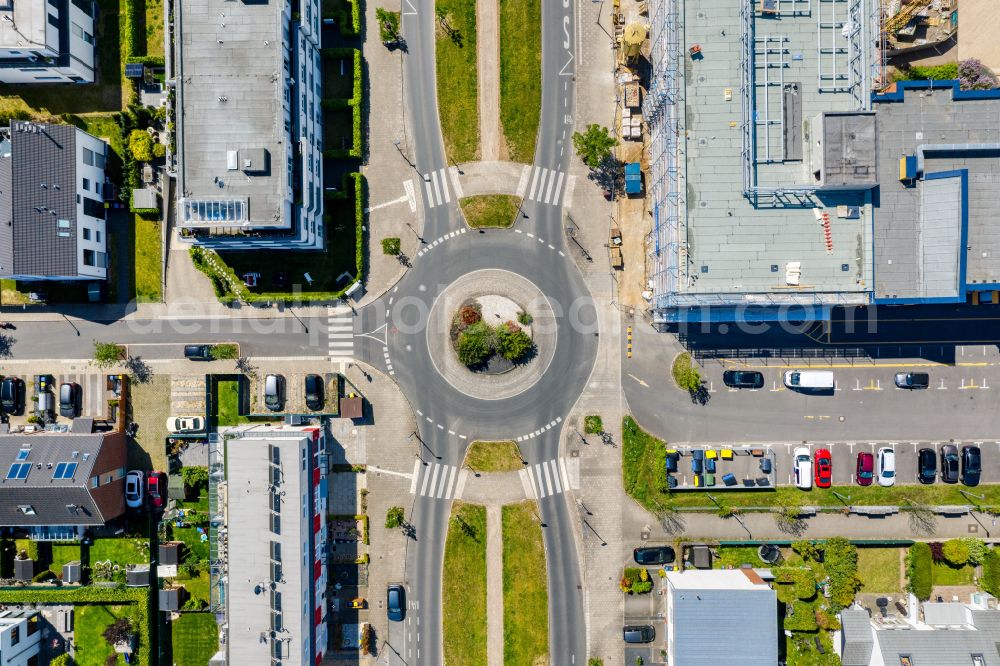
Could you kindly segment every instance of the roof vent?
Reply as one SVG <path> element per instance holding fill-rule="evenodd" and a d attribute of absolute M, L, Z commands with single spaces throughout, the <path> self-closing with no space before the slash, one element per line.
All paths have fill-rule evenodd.
<path fill-rule="evenodd" d="M 229 150 L 231 151 L 227 151 L 227 170 L 239 170 L 238 151 L 234 150 Z"/>

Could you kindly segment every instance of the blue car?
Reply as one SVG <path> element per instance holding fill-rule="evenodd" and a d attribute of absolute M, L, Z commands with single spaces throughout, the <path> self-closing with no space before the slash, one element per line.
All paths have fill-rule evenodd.
<path fill-rule="evenodd" d="M 399 584 L 389 584 L 387 591 L 387 616 L 389 620 L 398 622 L 404 620 L 406 603 L 405 600 L 405 590 L 403 586 Z"/>

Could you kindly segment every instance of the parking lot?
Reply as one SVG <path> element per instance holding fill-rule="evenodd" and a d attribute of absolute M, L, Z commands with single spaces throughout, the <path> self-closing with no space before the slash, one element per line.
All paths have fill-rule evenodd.
<path fill-rule="evenodd" d="M 925 440 L 920 441 L 870 441 L 866 442 L 842 441 L 805 443 L 801 441 L 763 444 L 733 449 L 745 451 L 740 455 L 734 456 L 734 461 L 741 465 L 742 475 L 736 474 L 740 483 L 731 489 L 744 490 L 744 479 L 760 477 L 758 469 L 759 459 L 748 455 L 746 451 L 766 447 L 773 455 L 774 472 L 771 476 L 775 485 L 792 485 L 792 452 L 796 447 L 805 446 L 813 457 L 817 449 L 824 448 L 830 450 L 832 458 L 832 483 L 834 487 L 856 485 L 855 478 L 857 455 L 864 451 L 876 456 L 880 447 L 891 447 L 896 453 L 896 485 L 917 484 L 917 452 L 923 448 L 931 448 L 940 461 L 940 447 L 945 444 L 953 444 L 960 452 L 965 445 L 976 445 L 981 449 L 982 463 L 981 484 L 1000 483 L 1000 440 Z M 680 489 L 696 490 L 691 473 L 691 450 L 710 448 L 721 450 L 735 445 L 724 443 L 676 447 L 682 454 L 678 462 L 679 471 L 677 475 Z M 717 474 L 715 491 L 725 489 L 718 481 L 721 475 Z M 935 483 L 941 483 L 939 474 Z"/>
<path fill-rule="evenodd" d="M 339 373 L 326 373 L 320 374 L 324 383 L 323 407 L 318 410 L 309 409 L 305 400 L 305 379 L 308 373 L 301 372 L 293 373 L 279 373 L 262 367 L 257 377 L 250 380 L 251 402 L 251 413 L 256 414 L 264 414 L 271 415 L 287 413 L 291 414 L 332 415 L 336 416 L 339 412 L 338 401 L 339 397 L 340 377 Z M 283 408 L 276 411 L 269 410 L 265 405 L 264 396 L 265 381 L 266 375 L 275 374 L 283 374 L 285 381 L 285 399 Z"/>
<path fill-rule="evenodd" d="M 24 383 L 22 399 L 25 408 L 21 412 L 8 415 L 10 427 L 14 429 L 28 424 L 28 419 L 34 415 L 37 403 L 33 398 L 37 396 L 36 388 L 38 384 L 36 379 L 46 375 L 50 384 L 46 391 L 52 395 L 53 401 L 54 422 L 69 425 L 72 419 L 60 416 L 59 393 L 62 383 L 75 383 L 81 388 L 78 405 L 79 416 L 97 419 L 106 419 L 108 414 L 108 399 L 114 397 L 107 389 L 106 378 L 104 374 L 93 372 L 51 372 L 42 362 L 38 366 L 27 368 L 28 372 L 21 374 L 12 373 L 7 376 L 20 378 Z"/>
<path fill-rule="evenodd" d="M 668 448 L 667 459 L 668 470 L 675 466 L 676 471 L 670 471 L 671 487 L 677 490 L 707 488 L 719 490 L 734 490 L 773 487 L 776 481 L 775 466 L 775 452 L 769 447 L 746 447 L 724 446 L 719 448 L 709 447 L 682 447 L 675 449 Z"/>

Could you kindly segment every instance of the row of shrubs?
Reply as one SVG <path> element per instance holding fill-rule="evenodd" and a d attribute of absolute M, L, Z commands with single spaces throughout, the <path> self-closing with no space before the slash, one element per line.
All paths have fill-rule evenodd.
<path fill-rule="evenodd" d="M 330 12 L 324 14 L 323 18 L 330 18 L 334 19 L 339 27 L 341 34 L 346 37 L 356 37 L 360 35 L 361 31 L 361 11 L 360 0 L 340 0 L 340 7 Z"/>
<path fill-rule="evenodd" d="M 353 79 L 352 94 L 350 98 L 326 98 L 321 101 L 322 109 L 333 110 L 351 109 L 352 115 L 352 146 L 348 149 L 337 148 L 324 150 L 324 157 L 335 159 L 356 159 L 362 157 L 363 147 L 362 117 L 363 81 L 363 62 L 361 50 L 354 48 L 330 48 L 321 50 L 321 57 L 327 60 L 334 59 L 351 58 L 353 62 Z"/>
<path fill-rule="evenodd" d="M 933 583 L 933 563 L 942 562 L 954 567 L 973 566 L 983 565 L 984 574 L 981 582 L 983 589 L 995 595 L 1000 593 L 1000 552 L 989 549 L 983 540 L 971 537 L 951 539 L 943 543 L 937 542 L 928 543 L 924 542 L 914 543 L 908 550 L 906 560 L 906 571 L 908 582 L 908 590 L 921 600 L 930 599 Z"/>

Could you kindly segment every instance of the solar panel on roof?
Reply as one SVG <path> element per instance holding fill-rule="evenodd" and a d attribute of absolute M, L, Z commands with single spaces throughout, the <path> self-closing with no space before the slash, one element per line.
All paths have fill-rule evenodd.
<path fill-rule="evenodd" d="M 15 463 L 10 466 L 6 479 L 24 479 L 27 477 L 31 467 L 31 463 Z"/>
<path fill-rule="evenodd" d="M 77 468 L 77 463 L 61 462 L 56 465 L 53 475 L 53 479 L 72 479 Z"/>
<path fill-rule="evenodd" d="M 144 73 L 144 68 L 143 64 L 139 63 L 135 63 L 133 64 L 126 64 L 125 73 L 126 78 L 142 78 Z"/>
<path fill-rule="evenodd" d="M 58 463 L 53 474 L 53 479 L 62 479 L 63 477 L 64 471 L 66 467 L 66 463 Z"/>
<path fill-rule="evenodd" d="M 27 460 L 28 456 L 30 453 L 30 449 L 20 449 L 17 455 L 17 460 L 22 461 Z"/>

